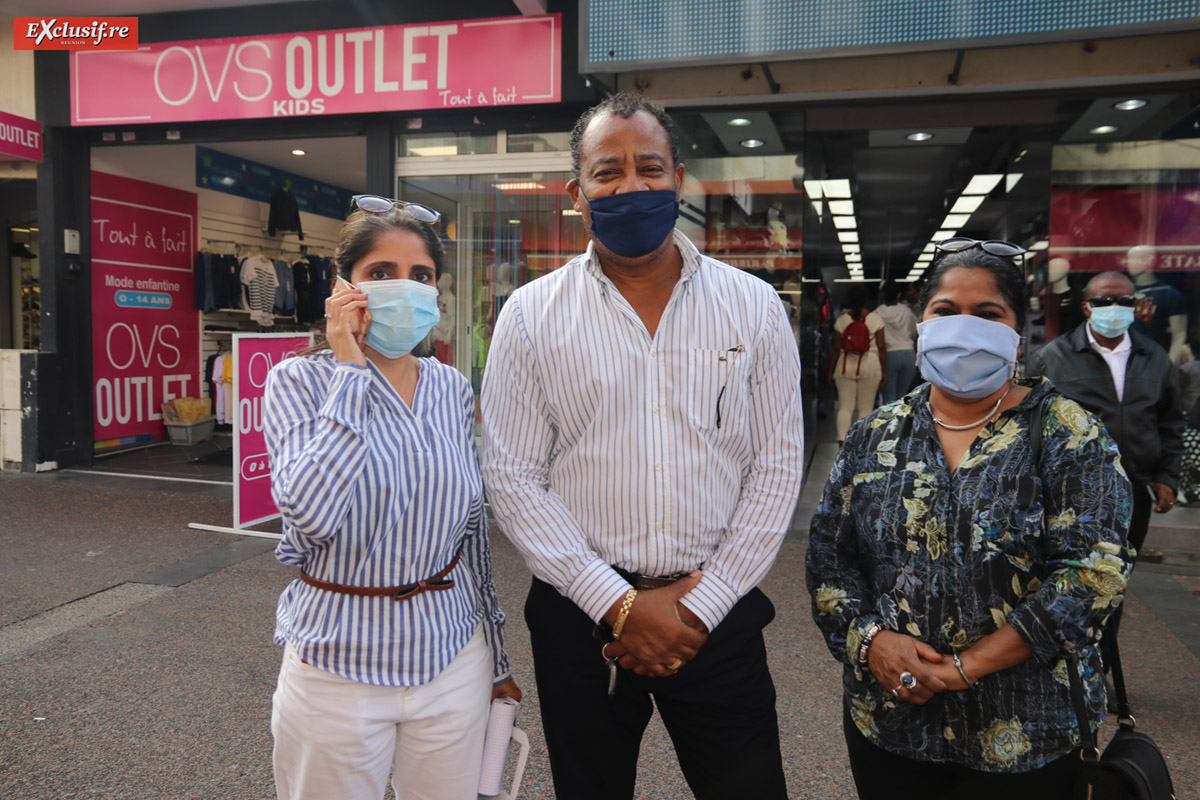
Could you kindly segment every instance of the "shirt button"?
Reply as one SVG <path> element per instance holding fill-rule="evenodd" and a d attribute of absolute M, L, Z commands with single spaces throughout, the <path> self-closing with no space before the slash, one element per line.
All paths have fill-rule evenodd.
<path fill-rule="evenodd" d="M 653 348 L 649 351 L 649 355 L 653 357 L 657 355 L 657 350 Z"/>
<path fill-rule="evenodd" d="M 653 413 L 658 413 L 659 411 L 659 407 L 658 405 L 654 405 L 651 409 Z"/>
<path fill-rule="evenodd" d="M 661 472 L 663 468 L 661 464 L 655 464 L 654 468 L 656 472 Z"/>
<path fill-rule="evenodd" d="M 655 529 L 657 531 L 662 531 L 663 527 L 664 526 L 660 523 L 661 524 L 656 524 Z"/>

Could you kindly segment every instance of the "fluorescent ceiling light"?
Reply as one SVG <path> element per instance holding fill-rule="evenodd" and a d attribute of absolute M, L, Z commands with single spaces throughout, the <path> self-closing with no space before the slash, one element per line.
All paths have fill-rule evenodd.
<path fill-rule="evenodd" d="M 296 156 L 302 156 L 306 155 L 306 151 L 302 149 L 292 149 L 292 154 Z"/>
<path fill-rule="evenodd" d="M 811 197 L 814 201 L 821 198 L 823 196 L 822 181 L 818 180 L 804 180 L 803 182 L 805 193 Z"/>
<path fill-rule="evenodd" d="M 1116 126 L 1105 124 L 1090 129 L 1090 133 L 1096 135 L 1104 135 L 1114 133 L 1119 129 Z"/>
<path fill-rule="evenodd" d="M 755 138 L 747 138 L 739 142 L 741 146 L 752 149 L 762 147 L 765 143 L 763 140 Z"/>
<path fill-rule="evenodd" d="M 933 237 L 933 241 L 940 241 L 954 237 L 958 234 L 956 230 L 938 230 Z"/>
<path fill-rule="evenodd" d="M 519 182 L 505 182 L 492 184 L 493 188 L 503 191 L 511 191 L 530 190 L 545 189 L 544 185 L 540 183 L 529 181 L 521 181 Z"/>
<path fill-rule="evenodd" d="M 519 225 L 522 221 L 518 219 L 510 219 L 509 218 L 508 223 L 512 225 Z"/>
<path fill-rule="evenodd" d="M 934 256 L 931 254 L 922 254 L 916 258 L 916 263 L 927 263 L 932 262 Z"/>
<path fill-rule="evenodd" d="M 879 281 L 869 281 L 860 275 L 855 277 L 845 278 L 835 278 L 833 282 L 844 283 L 854 283 L 877 282 Z"/>
<path fill-rule="evenodd" d="M 743 127 L 751 125 L 751 120 L 741 117 L 737 117 L 727 121 L 727 125 L 735 127 Z"/>
<path fill-rule="evenodd" d="M 859 242 L 859 235 L 857 230 L 844 231 L 840 230 L 836 233 L 840 242 Z"/>
<path fill-rule="evenodd" d="M 842 249 L 844 253 L 856 253 L 861 252 L 860 245 L 857 243 L 842 243 Z"/>
<path fill-rule="evenodd" d="M 951 213 L 956 214 L 970 214 L 975 212 L 985 199 L 983 196 L 963 196 L 957 200 L 951 209 Z"/>
<path fill-rule="evenodd" d="M 1001 174 L 981 174 L 974 176 L 963 191 L 962 195 L 986 195 L 991 192 L 1004 176 Z"/>
<path fill-rule="evenodd" d="M 1038 251 L 1048 249 L 1049 245 L 1048 240 L 1041 240 L 1031 245 L 1029 249 L 1031 251 Z"/>
<path fill-rule="evenodd" d="M 822 186 L 825 197 L 839 199 L 850 199 L 851 195 L 850 183 L 848 179 L 834 179 L 830 180 L 822 180 Z"/>
<path fill-rule="evenodd" d="M 852 229 L 856 228 L 856 219 L 852 216 L 835 216 L 832 217 L 835 227 L 839 229 Z"/>
<path fill-rule="evenodd" d="M 811 202 L 814 210 L 818 217 L 822 217 L 824 212 L 822 201 L 818 200 L 813 200 Z"/>
<path fill-rule="evenodd" d="M 921 131 L 911 133 L 906 136 L 907 140 L 915 142 L 924 142 L 934 138 L 934 134 L 929 132 Z"/>
<path fill-rule="evenodd" d="M 966 225 L 970 216 L 969 214 L 948 214 L 943 221 L 943 229 L 953 228 L 958 230 Z"/>
<path fill-rule="evenodd" d="M 450 145 L 412 146 L 409 151 L 414 155 L 422 157 L 430 157 L 453 156 L 458 154 L 458 148 L 456 144 Z"/>
<path fill-rule="evenodd" d="M 923 253 L 935 253 L 935 247 L 933 242 L 926 245 L 922 252 Z"/>
<path fill-rule="evenodd" d="M 847 262 L 859 262 L 863 259 L 861 253 L 854 253 L 852 254 L 846 254 L 845 258 Z"/>
<path fill-rule="evenodd" d="M 1014 187 L 1023 176 L 1023 173 L 1009 173 L 1006 177 L 1006 193 L 1011 193 Z"/>
<path fill-rule="evenodd" d="M 1148 101 L 1138 98 L 1131 98 L 1114 104 L 1113 108 L 1118 110 L 1127 111 L 1135 110 L 1146 106 Z"/>
<path fill-rule="evenodd" d="M 835 215 L 854 215 L 853 200 L 830 200 L 828 203 L 831 213 Z"/>
<path fill-rule="evenodd" d="M 571 208 L 561 210 L 561 216 L 581 216 L 581 212 Z"/>

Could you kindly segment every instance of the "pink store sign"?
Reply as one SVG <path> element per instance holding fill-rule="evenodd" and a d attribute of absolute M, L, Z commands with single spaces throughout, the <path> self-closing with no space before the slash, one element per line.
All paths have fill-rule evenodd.
<path fill-rule="evenodd" d="M 0 156 L 13 156 L 19 159 L 42 162 L 43 158 L 42 125 L 37 121 L 0 111 Z"/>
<path fill-rule="evenodd" d="M 135 52 L 71 52 L 72 125 L 97 125 L 279 117 L 560 102 L 561 14 L 410 25 L 144 44 Z"/>
<path fill-rule="evenodd" d="M 275 365 L 312 345 L 312 334 L 273 333 L 269 334 L 234 334 L 232 356 L 234 360 L 233 400 L 235 412 L 234 459 L 234 527 L 239 529 L 277 517 L 279 513 L 271 495 L 271 469 L 263 429 L 263 404 L 268 371 Z"/>
<path fill-rule="evenodd" d="M 193 263 L 198 222 L 196 193 L 99 172 L 91 172 L 91 268 L 94 433 L 96 448 L 167 438 L 161 415 L 161 404 L 176 397 L 200 397 L 200 316 L 194 305 Z"/>

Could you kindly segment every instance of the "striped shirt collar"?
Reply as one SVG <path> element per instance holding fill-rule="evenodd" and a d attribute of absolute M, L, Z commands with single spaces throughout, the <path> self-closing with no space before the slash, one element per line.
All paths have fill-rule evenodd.
<path fill-rule="evenodd" d="M 672 229 L 673 242 L 683 259 L 683 265 L 679 281 L 686 283 L 698 272 L 702 265 L 704 258 L 690 239 L 677 229 Z M 611 282 L 603 272 L 595 247 L 594 241 L 589 241 L 583 259 L 584 268 L 589 275 L 602 282 Z"/>

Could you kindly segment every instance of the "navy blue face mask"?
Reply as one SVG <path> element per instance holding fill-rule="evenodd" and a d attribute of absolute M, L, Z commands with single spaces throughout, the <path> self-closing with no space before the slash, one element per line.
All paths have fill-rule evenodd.
<path fill-rule="evenodd" d="M 648 190 L 629 192 L 591 199 L 581 192 L 591 211 L 591 234 L 614 254 L 627 258 L 639 258 L 657 250 L 671 234 L 678 214 L 679 206 L 676 190 Z"/>

